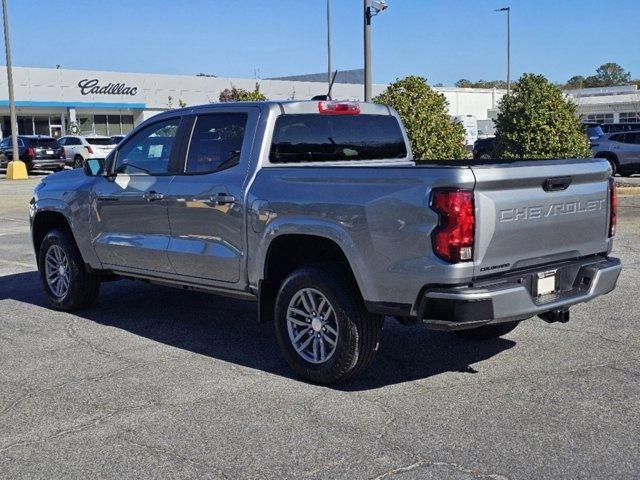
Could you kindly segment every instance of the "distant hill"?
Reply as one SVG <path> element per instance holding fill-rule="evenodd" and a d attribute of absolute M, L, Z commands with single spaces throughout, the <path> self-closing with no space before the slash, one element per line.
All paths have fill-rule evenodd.
<path fill-rule="evenodd" d="M 339 71 L 336 77 L 335 83 L 348 84 L 364 84 L 364 69 L 352 69 L 354 70 Z M 269 80 L 282 80 L 291 81 L 314 82 L 327 82 L 327 72 L 322 73 L 319 73 L 278 77 L 269 78 Z"/>

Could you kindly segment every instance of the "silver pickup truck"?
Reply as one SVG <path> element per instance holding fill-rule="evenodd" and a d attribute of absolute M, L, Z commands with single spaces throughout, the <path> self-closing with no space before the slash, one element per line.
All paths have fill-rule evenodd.
<path fill-rule="evenodd" d="M 352 377 L 370 362 L 378 348 L 383 319 L 392 315 L 404 323 L 421 322 L 429 328 L 454 330 L 473 339 L 495 338 L 512 330 L 521 321 L 537 315 L 550 322 L 569 320 L 568 307 L 612 291 L 622 268 L 619 260 L 609 256 L 616 225 L 616 196 L 608 161 L 601 159 L 525 161 L 414 161 L 403 126 L 394 110 L 381 105 L 323 101 L 213 104 L 165 112 L 142 123 L 105 159 L 88 160 L 84 168 L 50 175 L 36 187 L 30 210 L 33 242 L 45 291 L 53 308 L 71 310 L 89 306 L 96 298 L 101 282 L 115 278 L 133 279 L 258 301 L 259 322 L 274 321 L 277 339 L 284 358 L 299 375 L 313 382 L 330 383 Z"/>

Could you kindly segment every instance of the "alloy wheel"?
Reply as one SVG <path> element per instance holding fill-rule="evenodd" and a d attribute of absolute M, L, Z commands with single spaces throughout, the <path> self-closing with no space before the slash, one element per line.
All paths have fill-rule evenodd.
<path fill-rule="evenodd" d="M 45 257 L 45 272 L 47 284 L 51 292 L 60 299 L 65 297 L 69 291 L 70 275 L 69 260 L 64 250 L 58 245 L 53 244 L 49 248 Z"/>
<path fill-rule="evenodd" d="M 289 303 L 287 310 L 287 327 L 290 341 L 298 355 L 308 362 L 315 364 L 320 364 L 329 360 L 335 352 L 338 340 L 339 328 L 335 310 L 325 295 L 318 290 L 311 288 L 303 288 L 294 294 Z"/>

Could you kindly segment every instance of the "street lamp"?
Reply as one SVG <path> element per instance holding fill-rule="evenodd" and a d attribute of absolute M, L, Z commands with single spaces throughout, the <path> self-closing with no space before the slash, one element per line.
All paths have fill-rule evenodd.
<path fill-rule="evenodd" d="M 371 59 L 371 19 L 388 8 L 385 0 L 364 0 L 364 68 L 365 72 L 364 85 L 364 90 L 365 102 L 371 102 L 372 86 Z"/>
<path fill-rule="evenodd" d="M 7 0 L 2 0 L 3 17 L 6 57 L 6 62 L 8 85 L 10 115 L 12 144 L 12 161 L 8 162 L 6 175 L 8 179 L 27 179 L 27 173 L 25 164 L 19 159 L 19 155 L 17 139 L 17 123 L 13 87 L 11 56 L 10 39 L 8 21 L 8 17 Z"/>
<path fill-rule="evenodd" d="M 507 95 L 511 94 L 510 93 L 510 7 L 504 7 L 494 11 L 499 12 L 507 12 Z"/>

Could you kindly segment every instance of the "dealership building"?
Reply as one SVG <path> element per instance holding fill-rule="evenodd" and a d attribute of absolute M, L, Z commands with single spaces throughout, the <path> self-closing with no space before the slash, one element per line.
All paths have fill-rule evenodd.
<path fill-rule="evenodd" d="M 152 74 L 24 67 L 13 67 L 13 74 L 19 133 L 59 136 L 70 133 L 110 135 L 126 133 L 142 121 L 160 112 L 183 105 L 194 105 L 218 101 L 220 93 L 226 88 L 237 87 L 252 91 L 259 82 L 261 91 L 271 100 L 304 99 L 327 93 L 327 82 L 264 79 L 229 78 L 225 77 Z M 447 98 L 451 115 L 473 115 L 479 120 L 486 120 L 504 92 L 499 90 L 444 88 L 436 88 Z M 0 70 L 0 127 L 3 138 L 10 132 L 6 70 L 3 66 Z M 355 83 L 335 83 L 332 93 L 334 98 L 358 100 L 363 96 L 363 86 Z M 386 85 L 377 84 L 372 87 L 374 96 L 383 91 Z"/>

